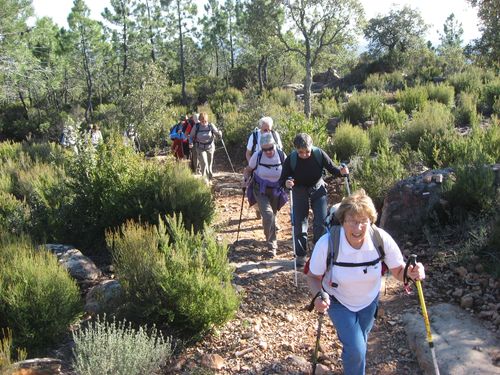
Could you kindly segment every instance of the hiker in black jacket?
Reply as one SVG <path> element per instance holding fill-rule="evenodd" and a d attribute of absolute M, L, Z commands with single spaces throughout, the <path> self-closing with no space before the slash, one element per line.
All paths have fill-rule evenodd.
<path fill-rule="evenodd" d="M 293 141 L 295 150 L 290 153 L 284 163 L 280 179 L 280 184 L 292 190 L 294 227 L 295 247 L 298 268 L 304 265 L 307 253 L 308 210 L 311 206 L 313 213 L 313 244 L 325 233 L 325 226 L 324 222 L 327 215 L 327 192 L 323 176 L 323 169 L 327 170 L 336 177 L 349 173 L 348 168 L 344 167 L 340 169 L 335 166 L 329 156 L 321 149 L 313 146 L 312 138 L 307 133 L 299 133 Z"/>

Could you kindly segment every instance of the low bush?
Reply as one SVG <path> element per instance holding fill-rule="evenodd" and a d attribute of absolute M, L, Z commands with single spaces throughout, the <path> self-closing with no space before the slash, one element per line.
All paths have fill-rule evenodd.
<path fill-rule="evenodd" d="M 169 338 L 165 339 L 154 327 L 150 330 L 145 327 L 140 327 L 136 330 L 124 320 L 119 322 L 114 321 L 108 322 L 97 317 L 97 320 L 89 324 L 89 326 L 73 333 L 73 337 L 75 344 L 73 351 L 74 356 L 73 367 L 79 375 L 111 374 L 118 375 L 132 375 L 153 374 L 166 364 L 172 354 L 172 345 Z"/>
<path fill-rule="evenodd" d="M 66 215 L 64 226 L 67 232 L 77 234 L 70 242 L 88 249 L 92 246 L 103 247 L 105 229 L 118 227 L 128 219 L 141 219 L 152 224 L 157 222 L 158 214 L 162 216 L 176 212 L 182 212 L 187 228 L 194 227 L 195 231 L 201 230 L 205 224 L 211 221 L 215 209 L 209 188 L 199 179 L 195 178 L 187 167 L 170 159 L 163 163 L 145 161 L 130 148 L 123 145 L 119 137 L 95 150 L 80 153 L 69 173 L 71 178 L 68 185 L 74 196 Z"/>
<path fill-rule="evenodd" d="M 365 80 L 364 84 L 367 90 L 370 91 L 384 91 L 386 87 L 387 80 L 384 74 L 375 73 L 374 74 L 370 74 Z"/>
<path fill-rule="evenodd" d="M 14 350 L 13 349 L 12 334 L 12 330 L 9 328 L 6 329 L 2 328 L 0 335 L 0 374 L 10 374 L 14 373 L 13 363 L 16 362 L 25 360 L 27 356 L 27 352 L 23 349 L 17 347 L 16 353 L 16 357 L 13 357 Z"/>
<path fill-rule="evenodd" d="M 417 149 L 421 138 L 422 138 L 425 133 L 436 134 L 441 134 L 453 128 L 453 117 L 450 110 L 447 107 L 440 103 L 430 102 L 421 110 L 417 112 L 414 112 L 413 117 L 407 124 L 402 134 L 403 140 L 410 145 L 413 150 Z"/>
<path fill-rule="evenodd" d="M 387 146 L 383 146 L 377 150 L 377 156 L 374 158 L 363 158 L 353 171 L 356 186 L 362 187 L 373 200 L 377 208 L 381 208 L 386 194 L 393 185 L 398 181 L 407 177 L 408 173 L 402 163 L 400 156 Z"/>
<path fill-rule="evenodd" d="M 312 137 L 314 146 L 325 148 L 328 140 L 328 133 L 326 129 L 326 125 L 325 120 L 318 118 L 314 118 L 306 119 L 303 113 L 297 111 L 289 112 L 289 116 L 284 118 L 280 122 L 279 130 L 282 141 L 284 147 L 284 151 L 288 154 L 293 150 L 293 140 L 298 133 L 307 133 Z"/>
<path fill-rule="evenodd" d="M 238 105 L 243 102 L 243 94 L 237 89 L 229 87 L 228 89 L 222 90 L 217 91 L 213 96 L 209 98 L 209 102 L 211 110 L 212 110 L 217 118 L 218 120 L 224 113 L 233 112 L 238 109 Z"/>
<path fill-rule="evenodd" d="M 328 149 L 329 155 L 336 155 L 337 160 L 345 161 L 349 160 L 354 156 L 367 157 L 370 152 L 370 140 L 368 134 L 362 129 L 360 127 L 354 126 L 348 123 L 341 123 L 336 129 L 333 139 L 332 145 Z"/>
<path fill-rule="evenodd" d="M 454 103 L 455 92 L 454 94 L 454 87 L 452 86 L 441 84 L 428 84 L 426 87 L 428 95 L 429 100 L 433 100 L 437 102 L 441 103 L 451 108 Z"/>
<path fill-rule="evenodd" d="M 428 98 L 428 92 L 424 86 L 414 86 L 416 87 L 407 88 L 404 90 L 398 90 L 396 93 L 396 99 L 400 108 L 408 114 L 410 114 L 414 111 L 418 111 L 423 109 L 427 102 Z"/>
<path fill-rule="evenodd" d="M 473 66 L 469 66 L 464 72 L 457 73 L 452 75 L 448 77 L 447 81 L 454 87 L 456 95 L 465 92 L 472 94 L 477 94 L 477 95 L 481 92 L 483 71 L 479 68 Z"/>
<path fill-rule="evenodd" d="M 31 353 L 36 354 L 40 350 L 55 343 L 67 330 L 70 323 L 74 322 L 81 312 L 80 292 L 76 283 L 60 265 L 56 257 L 52 254 L 45 250 L 35 250 L 26 239 L 17 241 L 4 239 L 0 244 L 0 326 L 9 326 L 15 334 L 14 341 L 15 347 L 25 347 Z"/>
<path fill-rule="evenodd" d="M 158 228 L 143 226 L 130 222 L 121 227 L 121 236 L 115 235 L 109 231 L 107 235 L 108 245 L 112 248 L 113 260 L 118 277 L 124 287 L 125 303 L 122 309 L 123 313 L 136 321 L 152 323 L 170 323 L 192 333 L 199 334 L 225 322 L 233 316 L 239 306 L 239 299 L 231 284 L 232 272 L 227 259 L 228 247 L 218 244 L 207 226 L 205 232 L 196 234 L 185 229 L 181 218 L 167 218 L 165 224 L 161 219 Z"/>
<path fill-rule="evenodd" d="M 319 117 L 327 119 L 340 116 L 340 111 L 337 102 L 334 97 L 329 98 L 324 98 L 317 100 L 313 100 L 312 105 L 312 115 L 315 117 Z"/>
<path fill-rule="evenodd" d="M 480 120 L 480 117 L 477 111 L 477 99 L 475 95 L 466 92 L 462 92 L 457 99 L 457 105 L 454 112 L 455 116 L 455 121 L 456 125 L 469 125 L 474 126 L 478 124 Z"/>
<path fill-rule="evenodd" d="M 290 107 L 290 106 L 294 107 L 296 103 L 295 95 L 293 91 L 285 89 L 279 88 L 273 88 L 272 90 L 264 92 L 263 97 L 264 100 L 268 100 L 283 107 Z"/>
<path fill-rule="evenodd" d="M 494 174 L 490 167 L 483 162 L 480 158 L 471 163 L 458 165 L 454 167 L 455 175 L 455 180 L 447 187 L 445 196 L 453 210 L 454 217 L 458 219 L 464 219 L 472 213 L 477 213 L 482 211 L 492 209 L 495 198 L 496 190 L 494 184 Z"/>
<path fill-rule="evenodd" d="M 487 115 L 496 114 L 500 114 L 499 110 L 500 108 L 500 78 L 498 78 L 486 84 L 483 88 L 480 97 L 480 102 L 481 112 Z"/>
<path fill-rule="evenodd" d="M 0 226 L 10 233 L 18 234 L 28 231 L 30 214 L 29 207 L 24 202 L 19 200 L 14 196 L 12 194 L 0 191 Z"/>
<path fill-rule="evenodd" d="M 353 95 L 343 109 L 342 114 L 343 119 L 353 124 L 363 123 L 374 118 L 377 109 L 381 106 L 384 101 L 382 96 L 373 92 L 364 92 L 360 93 L 354 93 Z"/>
<path fill-rule="evenodd" d="M 399 111 L 394 107 L 389 105 L 383 104 L 376 110 L 375 115 L 375 122 L 379 124 L 381 123 L 387 125 L 391 129 L 395 130 L 397 129 L 401 129 L 404 123 L 408 118 L 408 117 L 404 111 Z"/>
<path fill-rule="evenodd" d="M 389 127 L 382 123 L 380 123 L 373 126 L 368 129 L 368 133 L 370 141 L 370 148 L 372 153 L 375 153 L 379 148 L 384 147 L 390 147 L 390 137 L 391 133 Z"/>

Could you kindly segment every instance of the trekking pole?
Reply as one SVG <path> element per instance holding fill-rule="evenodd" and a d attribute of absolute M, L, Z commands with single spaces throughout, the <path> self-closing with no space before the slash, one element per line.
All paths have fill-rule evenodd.
<path fill-rule="evenodd" d="M 316 337 L 315 348 L 313 353 L 312 362 L 313 363 L 312 374 L 315 375 L 318 361 L 318 355 L 320 347 L 320 341 L 322 324 L 325 312 L 318 313 L 318 325 Z M 319 295 L 322 301 L 326 301 L 328 297 L 326 293 L 321 289 L 314 297 L 311 302 L 308 308 L 308 311 L 313 311 L 314 307 L 314 302 Z"/>
<path fill-rule="evenodd" d="M 224 149 L 230 164 L 232 169 L 233 173 L 236 173 L 231 160 L 226 147 L 222 137 L 220 138 Z"/>
<path fill-rule="evenodd" d="M 292 242 L 294 257 L 294 276 L 295 286 L 298 287 L 297 274 L 297 257 L 296 253 L 295 234 L 294 220 L 293 203 L 293 194 L 292 189 L 289 189 L 290 198 L 289 203 L 290 201 L 290 213 L 292 228 Z"/>
<path fill-rule="evenodd" d="M 350 184 L 349 174 L 347 174 L 343 176 L 344 178 L 346 189 L 349 197 L 351 195 L 350 190 L 349 182 Z M 341 167 L 343 168 L 347 167 L 346 163 L 341 163 Z"/>
<path fill-rule="evenodd" d="M 418 292 L 419 300 L 425 325 L 427 337 L 427 341 L 431 352 L 434 369 L 435 375 L 440 375 L 435 352 L 429 319 L 425 303 L 421 282 L 420 280 L 414 280 Z M 408 269 L 410 265 L 415 266 L 416 264 L 417 255 L 411 254 L 406 264 L 404 271 L 404 277 L 403 277 L 405 285 L 408 285 L 408 281 L 411 279 L 407 275 Z"/>
<path fill-rule="evenodd" d="M 246 187 L 243 187 L 242 190 L 243 193 L 242 196 L 241 206 L 239 220 L 237 233 L 237 237 L 236 242 L 238 242 L 239 237 L 240 227 L 242 219 L 242 215 L 244 203 L 245 194 L 246 190 Z"/>

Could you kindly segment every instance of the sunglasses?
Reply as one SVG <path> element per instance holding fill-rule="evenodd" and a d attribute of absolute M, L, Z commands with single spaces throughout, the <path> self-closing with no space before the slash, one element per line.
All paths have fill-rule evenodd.
<path fill-rule="evenodd" d="M 262 151 L 265 152 L 270 152 L 274 150 L 274 145 L 271 146 L 267 148 L 262 148 Z"/>

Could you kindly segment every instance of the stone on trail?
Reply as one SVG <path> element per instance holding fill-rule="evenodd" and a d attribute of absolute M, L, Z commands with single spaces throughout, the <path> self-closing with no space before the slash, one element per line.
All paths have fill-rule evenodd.
<path fill-rule="evenodd" d="M 455 305 L 443 303 L 428 308 L 432 334 L 440 375 L 469 375 L 500 374 L 500 367 L 496 367 L 493 363 L 499 349 L 499 340 L 495 337 L 495 333 L 488 329 L 477 319 Z M 435 374 L 430 349 L 426 337 L 426 332 L 423 318 L 419 309 L 418 313 L 406 313 L 403 318 L 410 347 L 414 352 L 421 368 L 426 375 Z"/>

